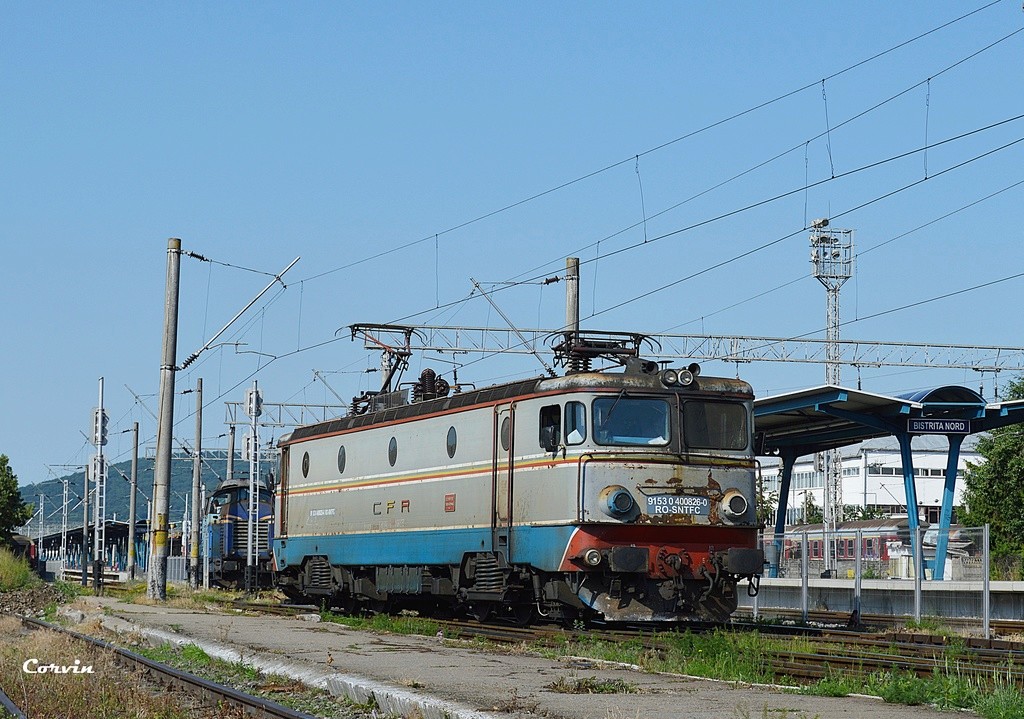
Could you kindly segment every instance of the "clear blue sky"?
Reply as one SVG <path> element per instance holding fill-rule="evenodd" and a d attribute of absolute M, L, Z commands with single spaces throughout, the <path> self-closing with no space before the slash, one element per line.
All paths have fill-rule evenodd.
<path fill-rule="evenodd" d="M 275 273 L 298 255 L 301 262 L 228 335 L 245 347 L 217 347 L 177 377 L 179 391 L 205 378 L 207 446 L 224 446 L 224 401 L 238 401 L 255 375 L 270 402 L 334 402 L 314 369 L 345 397 L 376 386 L 378 358 L 351 341 L 335 331 L 357 321 L 504 326 L 485 300 L 469 297 L 472 277 L 485 284 L 559 274 L 568 255 L 581 256 L 584 326 L 602 329 L 781 336 L 824 333 L 825 291 L 810 275 L 805 220 L 848 212 L 833 224 L 856 229 L 857 274 L 842 290 L 844 321 L 1023 273 L 1024 142 L 945 171 L 1024 136 L 1022 119 L 933 148 L 927 153 L 928 180 L 885 199 L 878 198 L 925 177 L 926 160 L 920 153 L 803 190 L 803 186 L 1024 114 L 1024 32 L 996 43 L 1024 26 L 1019 0 L 1005 0 L 853 69 L 843 70 L 985 5 L 981 2 L 603 3 L 10 3 L 0 7 L 0 193 L 3 281 L 0 285 L 0 446 L 24 484 L 48 478 L 48 465 L 82 465 L 94 451 L 83 438 L 103 375 L 112 433 L 141 422 L 144 442 L 152 444 L 156 424 L 125 388 L 127 384 L 156 411 L 167 237 L 215 261 Z M 846 338 L 1022 346 L 1021 277 L 944 300 L 843 326 Z M 267 276 L 184 258 L 178 361 L 195 350 L 265 285 Z M 563 284 L 503 286 L 493 297 L 518 326 L 557 327 L 564 317 Z M 863 369 L 864 389 L 893 392 L 946 383 L 981 384 L 977 372 Z M 739 367 L 760 396 L 822 383 L 821 366 L 762 364 Z M 484 384 L 541 370 L 532 358 L 467 359 L 459 379 Z M 789 239 L 662 291 L 653 290 L 795 232 Z M 176 434 L 191 438 L 193 397 L 178 403 Z M 451 228 L 607 167 L 605 171 L 474 223 Z M 671 144 L 664 144 L 798 89 L 787 98 Z M 106 450 L 114 461 L 129 457 L 129 435 L 116 435 Z M 792 189 L 795 195 L 711 222 L 704 222 Z M 709 363 L 704 372 L 734 375 L 735 366 Z M 943 215 L 999 191 L 999 195 L 937 222 Z M 791 152 L 733 181 L 710 189 L 792 148 Z"/>

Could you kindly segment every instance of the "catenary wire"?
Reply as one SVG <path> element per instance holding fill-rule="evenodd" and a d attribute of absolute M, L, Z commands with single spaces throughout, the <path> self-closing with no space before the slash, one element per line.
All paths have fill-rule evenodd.
<path fill-rule="evenodd" d="M 633 155 L 498 208 L 444 229 L 346 264 L 303 278 L 303 281 L 318 279 L 409 248 L 453 232 L 538 199 L 621 166 L 631 161 L 656 152 L 740 118 L 817 86 L 821 83 L 838 77 L 959 22 L 1000 3 L 1003 0 L 993 0 L 991 2 L 850 65 L 819 80 L 814 81 L 689 132 Z"/>

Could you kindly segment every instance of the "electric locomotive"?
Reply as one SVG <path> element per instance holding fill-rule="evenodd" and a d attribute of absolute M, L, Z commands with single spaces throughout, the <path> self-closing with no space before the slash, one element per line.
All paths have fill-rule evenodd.
<path fill-rule="evenodd" d="M 249 480 L 245 478 L 226 478 L 220 482 L 210 497 L 207 504 L 210 557 L 210 570 L 211 582 L 220 587 L 233 589 L 245 586 L 245 576 L 248 554 Z M 268 583 L 271 577 L 269 543 L 273 535 L 271 476 L 261 480 L 257 493 L 257 507 L 254 536 L 257 570 L 253 581 Z"/>
<path fill-rule="evenodd" d="M 748 579 L 748 591 L 755 594 L 765 558 L 758 542 L 751 386 L 741 380 L 701 376 L 696 363 L 685 369 L 660 369 L 622 341 L 568 339 L 579 362 L 565 376 L 534 379 L 450 394 L 446 383 L 427 369 L 412 389 L 410 401 L 400 392 L 363 403 L 365 412 L 295 429 L 280 440 L 281 460 L 272 551 L 276 582 L 288 597 L 350 609 L 464 611 L 482 620 L 495 615 L 521 622 L 535 620 L 629 622 L 727 619 L 737 606 L 738 581 Z M 588 371 L 589 359 L 599 353 L 618 359 L 623 371 Z"/>

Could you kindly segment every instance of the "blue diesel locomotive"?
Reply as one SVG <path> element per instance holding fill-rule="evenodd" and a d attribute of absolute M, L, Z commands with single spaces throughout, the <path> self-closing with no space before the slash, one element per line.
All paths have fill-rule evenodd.
<path fill-rule="evenodd" d="M 249 480 L 244 478 L 227 478 L 220 482 L 210 497 L 207 504 L 210 560 L 210 582 L 222 588 L 235 589 L 246 587 L 246 571 L 248 555 L 249 495 Z M 273 536 L 272 497 L 272 476 L 261 481 L 257 494 L 254 535 L 256 568 L 252 581 L 253 586 L 270 586 L 271 580 L 269 543 Z"/>

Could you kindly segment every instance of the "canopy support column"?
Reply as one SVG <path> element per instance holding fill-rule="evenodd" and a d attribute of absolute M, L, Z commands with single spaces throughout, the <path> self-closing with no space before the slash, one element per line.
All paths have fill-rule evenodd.
<path fill-rule="evenodd" d="M 783 537 L 785 529 L 789 495 L 793 470 L 797 457 L 795 451 L 783 451 L 781 454 L 782 464 L 777 514 L 775 526 L 774 542 L 775 548 L 775 557 L 770 567 L 770 576 L 774 578 L 778 577 L 779 563 L 783 548 Z"/>
<path fill-rule="evenodd" d="M 904 431 L 893 432 L 899 443 L 902 462 L 908 520 L 908 528 L 911 534 L 911 544 L 913 556 L 917 556 L 918 546 L 919 511 L 917 498 L 911 445 L 912 435 Z"/>
<path fill-rule="evenodd" d="M 961 446 L 965 435 L 951 435 L 947 435 L 949 445 L 942 502 L 940 513 L 939 527 L 933 567 L 933 579 L 941 581 L 944 577 L 944 567 L 947 553 L 949 530 L 951 522 L 954 494 L 957 476 L 957 470 Z"/>

